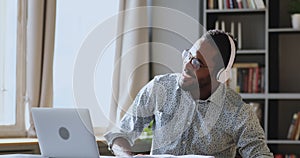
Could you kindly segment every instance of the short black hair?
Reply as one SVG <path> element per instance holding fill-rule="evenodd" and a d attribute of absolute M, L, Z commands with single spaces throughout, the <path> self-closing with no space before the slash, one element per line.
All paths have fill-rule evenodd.
<path fill-rule="evenodd" d="M 236 48 L 237 43 L 236 41 L 231 34 L 228 33 L 221 30 L 208 30 L 203 36 L 204 38 L 209 39 L 209 42 L 213 42 L 215 43 L 211 45 L 216 45 L 218 48 L 220 54 L 221 54 L 223 62 L 225 67 L 227 67 L 228 64 L 230 59 L 231 53 L 231 46 L 230 42 L 228 38 L 228 36 L 233 39 L 235 47 Z M 235 53 L 236 55 L 236 52 Z"/>

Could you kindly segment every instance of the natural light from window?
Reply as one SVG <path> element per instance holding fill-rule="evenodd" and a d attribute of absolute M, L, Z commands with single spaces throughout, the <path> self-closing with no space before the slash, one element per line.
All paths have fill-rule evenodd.
<path fill-rule="evenodd" d="M 99 26 L 104 21 L 117 14 L 119 5 L 117 0 L 109 1 L 89 0 L 85 1 L 81 0 L 62 0 L 57 2 L 56 26 L 55 41 L 54 68 L 54 107 L 61 108 L 71 108 L 76 107 L 73 95 L 72 83 L 73 77 L 74 65 L 76 57 L 81 45 L 85 38 L 94 28 Z M 115 50 L 115 43 L 111 43 L 106 49 L 97 66 L 95 74 L 96 85 L 97 87 L 95 91 L 101 106 L 107 106 L 101 109 L 105 109 L 104 113 L 109 113 L 109 107 L 111 99 L 111 91 L 112 81 L 113 65 Z M 103 127 L 107 125 L 107 123 L 103 123 Z"/>
<path fill-rule="evenodd" d="M 0 0 L 0 125 L 14 125 L 16 122 L 16 57 L 17 27 L 17 0 Z"/>

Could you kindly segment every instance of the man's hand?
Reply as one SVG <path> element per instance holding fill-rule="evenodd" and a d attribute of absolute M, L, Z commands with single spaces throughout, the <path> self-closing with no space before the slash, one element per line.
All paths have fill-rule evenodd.
<path fill-rule="evenodd" d="M 116 156 L 127 157 L 131 157 L 133 155 L 131 151 L 131 147 L 129 143 L 126 139 L 119 137 L 121 138 L 116 138 L 113 142 L 111 149 L 112 150 L 114 155 Z"/>

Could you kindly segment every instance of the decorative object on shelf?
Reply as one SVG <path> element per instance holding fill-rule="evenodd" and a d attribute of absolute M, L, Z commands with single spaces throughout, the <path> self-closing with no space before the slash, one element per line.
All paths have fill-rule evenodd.
<path fill-rule="evenodd" d="M 291 15 L 292 27 L 295 29 L 300 29 L 300 0 L 291 0 L 289 6 L 289 12 Z"/>
<path fill-rule="evenodd" d="M 297 112 L 293 114 L 293 116 L 288 132 L 287 138 L 293 140 L 297 140 L 299 139 L 300 131 L 300 112 Z"/>
<path fill-rule="evenodd" d="M 242 48 L 242 27 L 241 22 L 238 22 L 238 49 L 241 50 Z"/>
<path fill-rule="evenodd" d="M 262 109 L 262 105 L 260 103 L 256 102 L 250 102 L 249 105 L 253 107 L 253 111 L 254 111 L 256 115 L 259 120 L 260 123 L 263 124 L 263 118 Z"/>

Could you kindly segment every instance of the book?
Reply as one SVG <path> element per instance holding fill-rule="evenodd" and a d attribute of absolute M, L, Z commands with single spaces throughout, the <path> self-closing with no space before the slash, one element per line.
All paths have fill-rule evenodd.
<path fill-rule="evenodd" d="M 251 9 L 255 9 L 255 5 L 253 0 L 247 0 L 248 8 Z"/>
<path fill-rule="evenodd" d="M 260 85 L 259 83 L 260 88 L 260 92 L 263 93 L 264 93 L 265 89 L 265 69 L 266 68 L 262 67 L 260 69 Z"/>
<path fill-rule="evenodd" d="M 213 9 L 218 9 L 219 8 L 218 4 L 219 6 L 219 2 L 218 1 L 220 0 L 213 0 L 214 2 L 213 1 L 214 4 Z"/>
<path fill-rule="evenodd" d="M 241 9 L 243 8 L 243 4 L 242 0 L 236 0 L 237 4 L 237 6 L 240 10 Z"/>
<path fill-rule="evenodd" d="M 261 68 L 258 67 L 254 68 L 253 81 L 253 93 L 259 93 L 260 91 L 259 87 L 261 86 L 259 86 L 260 82 L 260 69 Z"/>
<path fill-rule="evenodd" d="M 255 4 L 256 8 L 260 9 L 264 9 L 265 8 L 265 4 L 264 4 L 263 0 L 253 0 Z"/>
<path fill-rule="evenodd" d="M 207 3 L 208 1 L 207 6 L 207 8 L 210 9 L 214 9 L 214 0 L 208 0 Z"/>
<path fill-rule="evenodd" d="M 228 9 L 227 2 L 227 0 L 223 0 L 223 7 L 224 9 Z"/>
<path fill-rule="evenodd" d="M 234 6 L 234 2 L 233 1 L 235 0 L 229 0 L 229 8 L 231 9 L 236 8 Z"/>
<path fill-rule="evenodd" d="M 234 9 L 235 8 L 239 8 L 238 5 L 238 4 L 237 0 L 233 0 Z"/>
<path fill-rule="evenodd" d="M 223 0 L 218 0 L 218 7 L 220 10 L 224 9 Z"/>
<path fill-rule="evenodd" d="M 248 7 L 249 9 L 248 4 L 247 0 L 242 0 L 243 8 L 247 9 Z"/>

